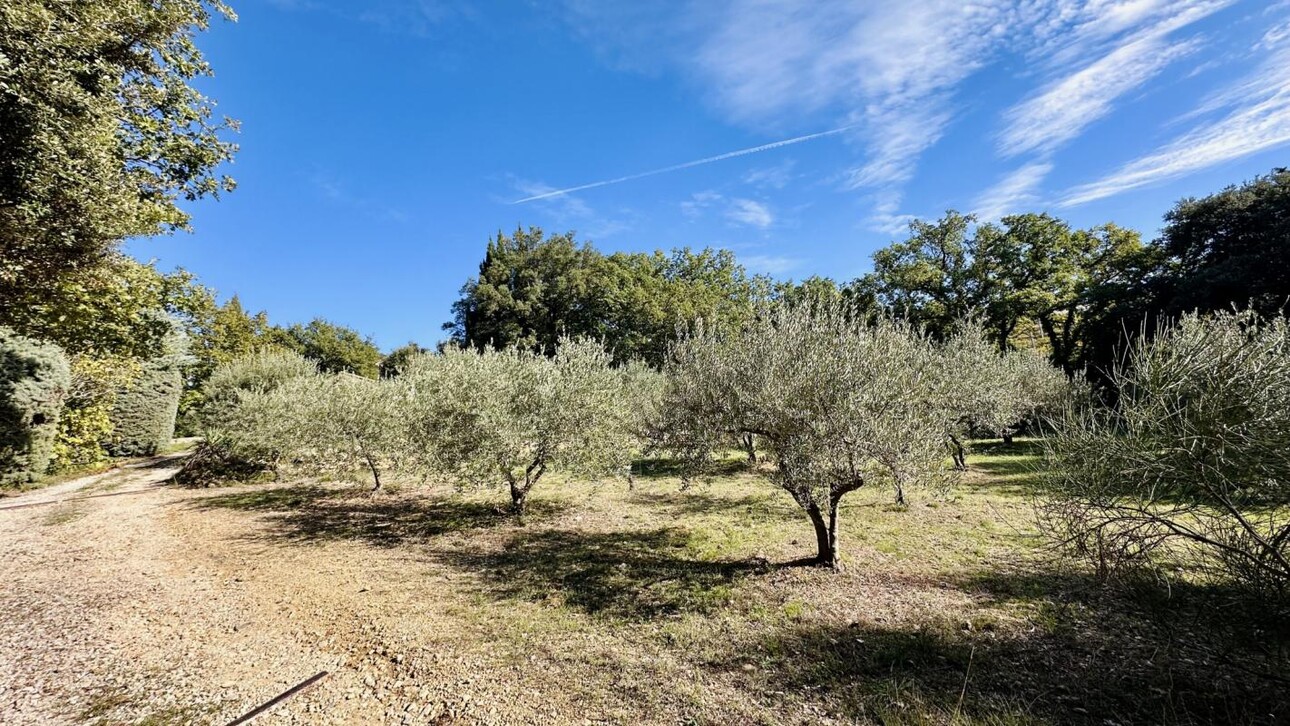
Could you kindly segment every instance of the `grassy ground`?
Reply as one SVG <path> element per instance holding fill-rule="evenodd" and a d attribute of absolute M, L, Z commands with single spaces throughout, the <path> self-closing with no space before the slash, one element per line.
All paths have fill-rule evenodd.
<path fill-rule="evenodd" d="M 1231 610 L 1230 601 L 1208 591 L 1109 590 L 1048 557 L 1033 526 L 1031 499 L 1036 481 L 1037 443 L 1020 439 L 1014 444 L 980 443 L 969 460 L 972 469 L 948 496 L 912 492 L 908 507 L 894 507 L 890 491 L 860 491 L 844 499 L 842 543 L 846 571 L 839 574 L 790 564 L 813 553 L 810 525 L 788 496 L 733 462 L 719 477 L 684 488 L 665 462 L 647 463 L 632 492 L 623 484 L 545 480 L 532 492 L 531 513 L 521 523 L 501 513 L 499 492 L 461 496 L 442 489 L 409 486 L 369 497 L 354 487 L 307 483 L 222 494 L 202 500 L 201 508 L 253 512 L 269 524 L 265 539 L 286 546 L 343 541 L 383 551 L 393 548 L 452 571 L 453 590 L 434 594 L 454 633 L 412 631 L 412 638 L 447 638 L 506 669 L 539 697 L 543 689 L 559 689 L 587 709 L 589 719 L 613 722 L 730 723 L 1172 723 L 1273 722 L 1290 718 L 1279 669 L 1286 661 L 1283 643 Z"/>

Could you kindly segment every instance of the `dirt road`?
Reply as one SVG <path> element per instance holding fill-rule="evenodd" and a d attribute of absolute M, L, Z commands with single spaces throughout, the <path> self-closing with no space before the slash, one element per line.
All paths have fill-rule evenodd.
<path fill-rule="evenodd" d="M 488 670 L 476 655 L 424 638 L 438 616 L 432 591 L 451 578 L 397 550 L 381 551 L 351 542 L 319 542 L 287 549 L 266 539 L 263 523 L 239 510 L 203 506 L 207 500 L 234 501 L 240 492 L 272 497 L 272 484 L 239 489 L 189 490 L 163 485 L 176 471 L 180 458 L 170 456 L 0 502 L 0 724 L 116 723 L 229 723 L 317 673 L 328 672 L 320 682 L 256 719 L 255 723 L 356 723 L 541 722 L 542 710 L 513 703 L 504 686 L 479 685 L 510 680 Z M 415 579 L 416 588 L 399 588 Z"/>

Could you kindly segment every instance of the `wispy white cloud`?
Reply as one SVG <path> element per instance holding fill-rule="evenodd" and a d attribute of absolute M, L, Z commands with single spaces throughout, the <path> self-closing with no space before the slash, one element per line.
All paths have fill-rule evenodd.
<path fill-rule="evenodd" d="M 782 189 L 793 179 L 796 162 L 792 159 L 788 159 L 783 162 L 769 167 L 761 167 L 753 169 L 744 174 L 742 181 L 746 184 L 759 188 Z"/>
<path fill-rule="evenodd" d="M 744 198 L 728 198 L 720 193 L 712 190 L 706 190 L 693 194 L 680 204 L 682 213 L 688 218 L 696 219 L 713 209 L 720 209 L 723 217 L 732 223 L 766 229 L 773 225 L 776 220 L 775 214 L 768 205 L 760 201 Z"/>
<path fill-rule="evenodd" d="M 1061 201 L 1061 206 L 1070 207 L 1111 196 L 1132 189 L 1174 178 L 1211 166 L 1290 143 L 1290 49 L 1283 49 L 1270 54 L 1251 75 L 1201 105 L 1208 109 L 1223 109 L 1227 112 L 1215 121 L 1201 124 L 1153 152 L 1127 163 L 1114 172 L 1096 181 L 1075 187 Z"/>
<path fill-rule="evenodd" d="M 512 187 L 521 194 L 538 197 L 537 206 L 557 225 L 568 228 L 576 228 L 594 238 L 604 238 L 630 229 L 630 224 L 623 218 L 632 216 L 629 210 L 612 216 L 599 213 L 584 200 L 569 194 L 548 194 L 555 188 L 545 183 L 511 176 L 509 180 Z"/>
<path fill-rule="evenodd" d="M 802 260 L 793 257 L 774 255 L 748 255 L 740 257 L 740 261 L 750 272 L 775 276 L 788 273 L 802 264 Z"/>
<path fill-rule="evenodd" d="M 1009 156 L 1032 152 L 1049 153 L 1080 135 L 1086 127 L 1110 113 L 1116 100 L 1147 82 L 1176 60 L 1197 48 L 1196 42 L 1166 42 L 1164 36 L 1153 32 L 1136 37 L 1080 70 L 1057 80 L 1039 93 L 1005 112 L 1006 127 L 999 138 L 1000 151 Z"/>
<path fill-rule="evenodd" d="M 738 198 L 731 200 L 730 206 L 726 213 L 726 217 L 734 222 L 763 229 L 770 227 L 774 223 L 775 218 L 769 207 L 763 203 L 748 199 Z"/>
<path fill-rule="evenodd" d="M 836 176 L 846 188 L 862 190 L 873 203 L 867 226 L 892 231 L 904 226 L 903 189 L 916 176 L 920 160 L 976 101 L 962 93 L 972 77 L 992 66 L 1030 83 L 1033 90 L 1004 114 L 996 140 L 1003 157 L 1029 156 L 1019 169 L 979 199 L 983 202 L 1032 193 L 1053 168 L 1052 152 L 1073 141 L 1172 66 L 1213 42 L 1208 36 L 1183 34 L 1187 28 L 1223 9 L 1247 0 L 836 0 L 828 3 L 797 0 L 695 0 L 658 4 L 632 4 L 632 11 L 605 10 L 612 5 L 585 0 L 570 0 L 582 34 L 595 42 L 636 47 L 639 57 L 666 55 L 686 70 L 729 121 L 763 130 L 799 127 L 803 119 L 833 118 L 853 126 L 845 135 L 855 152 Z M 1002 58 L 1024 60 L 1019 71 L 998 63 Z M 1279 42 L 1275 30 L 1265 41 Z"/>
<path fill-rule="evenodd" d="M 1177 32 L 1231 4 L 1235 0 L 1130 0 L 1119 2 L 1056 6 L 1057 11 L 1068 10 L 1064 22 L 1072 26 L 1066 38 L 1037 36 L 1037 48 L 1047 48 L 1056 77 L 1026 99 L 1004 112 L 1005 126 L 998 138 L 999 151 L 1005 156 L 1032 155 L 1032 161 L 1012 171 L 976 200 L 977 215 L 984 220 L 996 219 L 1037 200 L 1035 192 L 1053 168 L 1052 153 L 1081 135 L 1089 126 L 1113 112 L 1116 102 L 1149 82 L 1176 61 L 1200 49 L 1201 38 L 1173 39 Z M 1071 72 L 1067 66 L 1080 55 L 1087 55 L 1098 49 L 1099 53 L 1092 62 Z"/>
<path fill-rule="evenodd" d="M 916 215 L 899 212 L 902 196 L 897 192 L 888 190 L 879 192 L 875 197 L 873 204 L 873 211 L 868 220 L 868 226 L 875 231 L 890 235 L 897 235 L 907 230 L 910 222 L 916 219 Z"/>
<path fill-rule="evenodd" d="M 918 156 L 939 139 L 951 116 L 949 105 L 952 90 L 982 65 L 993 43 L 1005 30 L 1000 24 L 1009 3 L 1001 0 L 966 3 L 959 0 L 875 0 L 847 3 L 803 3 L 786 0 L 750 0 L 725 4 L 695 56 L 701 75 L 708 80 L 717 104 L 739 122 L 779 122 L 784 116 L 834 110 L 857 126 L 853 137 L 864 146 L 864 160 L 848 177 L 855 186 L 876 186 L 905 183 L 912 176 Z"/>
<path fill-rule="evenodd" d="M 997 184 L 982 194 L 974 204 L 974 212 L 981 221 L 994 221 L 1007 214 L 1019 211 L 1022 206 L 1034 203 L 1037 199 L 1035 192 L 1054 166 L 1047 162 L 1034 162 L 1016 169 L 1009 173 Z"/>
<path fill-rule="evenodd" d="M 1112 111 L 1114 102 L 1196 47 L 1197 40 L 1172 41 L 1169 35 L 1236 0 L 872 0 L 807 4 L 793 0 L 730 0 L 689 16 L 687 33 L 699 40 L 688 56 L 718 105 L 736 122 L 773 125 L 809 114 L 838 114 L 856 127 L 848 135 L 860 149 L 860 157 L 843 176 L 849 188 L 881 190 L 869 224 L 888 230 L 904 225 L 900 189 L 914 177 L 921 156 L 938 142 L 963 108 L 957 92 L 976 72 L 994 62 L 1002 50 L 1018 51 L 1036 61 L 1033 66 L 1053 79 L 1010 113 L 1000 142 L 1005 154 L 1046 153 L 1077 137 L 1088 125 Z"/>
<path fill-rule="evenodd" d="M 715 203 L 723 199 L 722 195 L 714 191 L 709 190 L 699 192 L 692 194 L 690 198 L 682 202 L 680 206 L 683 214 L 689 218 L 696 218 L 702 215 L 703 211 Z"/>
<path fill-rule="evenodd" d="M 1109 114 L 1117 100 L 1145 84 L 1174 62 L 1200 48 L 1200 39 L 1170 40 L 1173 34 L 1231 4 L 1235 0 L 1138 0 L 1134 2 L 1106 4 L 1090 18 L 1079 23 L 1073 31 L 1075 37 L 1084 36 L 1086 44 L 1096 46 L 1111 33 L 1145 23 L 1143 27 L 1116 39 L 1106 52 L 1087 65 L 1070 73 L 1062 66 L 1060 75 L 1033 95 L 1004 113 L 1006 126 L 1000 135 L 1000 151 L 1010 156 L 1026 153 L 1048 154 L 1080 135 L 1086 127 Z M 1080 49 L 1080 43 L 1068 43 L 1063 50 Z"/>

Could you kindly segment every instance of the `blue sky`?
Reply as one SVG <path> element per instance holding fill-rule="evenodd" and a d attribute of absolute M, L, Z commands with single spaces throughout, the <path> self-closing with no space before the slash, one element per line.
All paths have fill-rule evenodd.
<path fill-rule="evenodd" d="M 605 251 L 714 246 L 732 249 L 751 270 L 796 280 L 816 273 L 846 280 L 868 271 L 871 252 L 899 237 L 909 217 L 937 217 L 948 207 L 990 218 L 1016 211 L 1050 211 L 1083 226 L 1115 221 L 1154 236 L 1164 211 L 1182 196 L 1203 195 L 1290 162 L 1290 2 L 1279 0 L 696 0 L 689 2 L 378 0 L 241 0 L 238 23 L 219 22 L 199 40 L 218 75 L 202 84 L 223 112 L 242 121 L 233 194 L 192 205 L 194 233 L 134 241 L 127 248 L 140 258 L 188 268 L 220 292 L 285 324 L 321 316 L 371 335 L 386 350 L 410 340 L 433 344 L 464 279 L 475 273 L 489 235 L 521 225 L 576 231 Z M 565 193 L 552 192 L 625 177 L 634 178 Z"/>

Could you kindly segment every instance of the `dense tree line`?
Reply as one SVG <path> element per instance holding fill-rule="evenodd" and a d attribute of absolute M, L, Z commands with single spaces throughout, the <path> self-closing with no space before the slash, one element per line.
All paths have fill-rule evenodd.
<path fill-rule="evenodd" d="M 464 285 L 447 328 L 454 343 L 476 347 L 518 345 L 549 353 L 561 334 L 603 339 L 618 360 L 638 358 L 659 365 L 678 327 L 701 317 L 711 326 L 738 326 L 748 321 L 759 304 L 843 299 L 855 317 L 890 315 L 917 325 L 938 340 L 946 340 L 959 320 L 976 316 L 999 349 L 1038 348 L 1070 375 L 1080 371 L 1103 383 L 1117 354 L 1134 335 L 1154 330 L 1155 321 L 1190 312 L 1250 307 L 1265 316 L 1281 310 L 1290 298 L 1290 172 L 1280 169 L 1202 199 L 1184 199 L 1166 214 L 1160 238 L 1145 243 L 1138 232 L 1109 223 L 1081 230 L 1048 213 L 1015 214 L 990 224 L 951 210 L 938 220 L 911 222 L 908 238 L 874 252 L 874 271 L 844 284 L 817 276 L 795 284 L 749 275 L 728 252 L 707 250 L 605 255 L 567 235 L 548 236 L 536 227 L 491 239 L 478 274 Z"/>
<path fill-rule="evenodd" d="M 679 325 L 700 317 L 712 324 L 736 326 L 748 318 L 754 306 L 771 298 L 774 285 L 769 278 L 749 275 L 730 251 L 678 249 L 672 252 L 602 254 L 588 244 L 578 244 L 571 233 L 549 236 L 537 227 L 490 239 L 477 276 L 468 280 L 453 308 L 454 319 L 445 325 L 452 341 L 463 346 L 504 348 L 516 345 L 549 354 L 553 352 L 561 336 L 583 336 L 603 341 L 617 360 L 641 359 L 660 365 Z"/>

